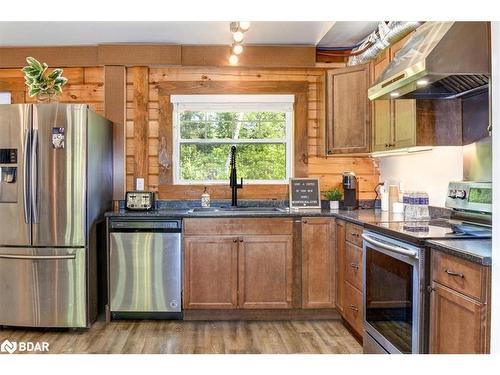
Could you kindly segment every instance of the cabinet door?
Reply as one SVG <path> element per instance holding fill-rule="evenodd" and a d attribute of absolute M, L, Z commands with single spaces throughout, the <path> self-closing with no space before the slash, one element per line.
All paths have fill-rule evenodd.
<path fill-rule="evenodd" d="M 400 148 L 416 146 L 416 101 L 411 99 L 405 99 L 403 100 L 394 100 L 394 139 L 393 143 L 395 148 Z"/>
<path fill-rule="evenodd" d="M 237 275 L 238 241 L 237 237 L 211 236 L 197 236 L 193 237 L 185 237 L 184 244 L 184 309 L 235 309 L 237 305 Z"/>
<path fill-rule="evenodd" d="M 303 308 L 335 308 L 335 255 L 334 230 L 335 232 L 334 220 L 329 218 L 308 218 L 303 220 L 302 225 L 302 304 Z"/>
<path fill-rule="evenodd" d="M 239 243 L 239 265 L 238 269 L 239 285 L 239 307 L 250 309 L 292 308 L 292 250 L 292 235 L 271 235 L 269 236 L 248 236 L 242 237 Z"/>
<path fill-rule="evenodd" d="M 440 284 L 433 282 L 432 284 L 433 290 L 431 295 L 430 316 L 430 352 L 436 354 L 446 353 L 449 354 L 485 353 L 487 345 L 486 340 L 486 330 L 485 305 Z"/>
<path fill-rule="evenodd" d="M 345 222 L 340 220 L 336 220 L 336 228 L 335 251 L 335 255 L 336 263 L 335 261 L 336 277 L 336 300 L 335 304 L 341 315 L 344 316 L 344 300 L 345 296 L 344 275 L 345 249 Z"/>
<path fill-rule="evenodd" d="M 327 124 L 328 154 L 341 153 L 365 153 L 370 151 L 370 137 L 371 115 L 370 106 L 367 94 L 370 78 L 369 64 L 328 71 L 328 86 L 327 93 L 328 117 Z"/>
<path fill-rule="evenodd" d="M 387 150 L 392 142 L 392 109 L 390 100 L 376 100 L 372 102 L 373 113 L 372 122 L 372 151 L 383 151 Z M 374 62 L 374 80 L 377 80 L 382 73 L 389 64 L 390 60 L 389 53 L 386 49 L 383 54 Z"/>

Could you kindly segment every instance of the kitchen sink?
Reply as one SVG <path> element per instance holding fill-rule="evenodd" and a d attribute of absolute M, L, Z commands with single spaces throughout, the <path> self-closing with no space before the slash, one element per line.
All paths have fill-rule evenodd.
<path fill-rule="evenodd" d="M 209 207 L 207 208 L 197 207 L 189 210 L 189 212 L 194 213 L 198 213 L 231 212 L 255 213 L 271 213 L 286 212 L 287 210 L 283 208 L 273 207 Z"/>
<path fill-rule="evenodd" d="M 269 212 L 286 212 L 286 210 L 282 208 L 274 207 L 223 207 L 225 208 L 220 208 L 219 211 L 240 212 L 260 212 L 264 213 Z"/>

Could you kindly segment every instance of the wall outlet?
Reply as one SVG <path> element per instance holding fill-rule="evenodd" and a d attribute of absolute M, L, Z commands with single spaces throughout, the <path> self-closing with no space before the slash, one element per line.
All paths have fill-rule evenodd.
<path fill-rule="evenodd" d="M 136 190 L 139 191 L 144 191 L 144 178 L 137 178 L 136 181 Z"/>

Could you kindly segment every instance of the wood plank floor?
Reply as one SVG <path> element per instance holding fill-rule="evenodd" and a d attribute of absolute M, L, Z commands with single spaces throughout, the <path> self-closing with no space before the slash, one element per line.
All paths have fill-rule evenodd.
<path fill-rule="evenodd" d="M 47 341 L 50 346 L 50 354 L 59 353 L 75 354 L 79 353 L 112 354 L 139 353 L 151 354 L 166 353 L 189 354 L 207 353 L 218 354 L 237 354 L 256 353 L 269 354 L 320 353 L 337 354 L 362 353 L 362 348 L 339 320 L 303 321 L 185 321 L 136 321 L 116 321 L 106 325 L 104 321 L 98 321 L 88 330 L 55 330 L 0 328 L 0 342 L 6 339 L 13 341 Z"/>

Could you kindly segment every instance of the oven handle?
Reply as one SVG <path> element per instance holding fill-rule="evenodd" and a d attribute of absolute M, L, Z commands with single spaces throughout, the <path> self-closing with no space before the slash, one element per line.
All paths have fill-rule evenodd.
<path fill-rule="evenodd" d="M 401 247 L 387 244 L 376 240 L 372 237 L 368 235 L 363 233 L 362 238 L 369 243 L 373 245 L 384 249 L 389 251 L 414 258 L 417 258 L 418 254 L 419 253 L 415 250 L 406 249 Z"/>

